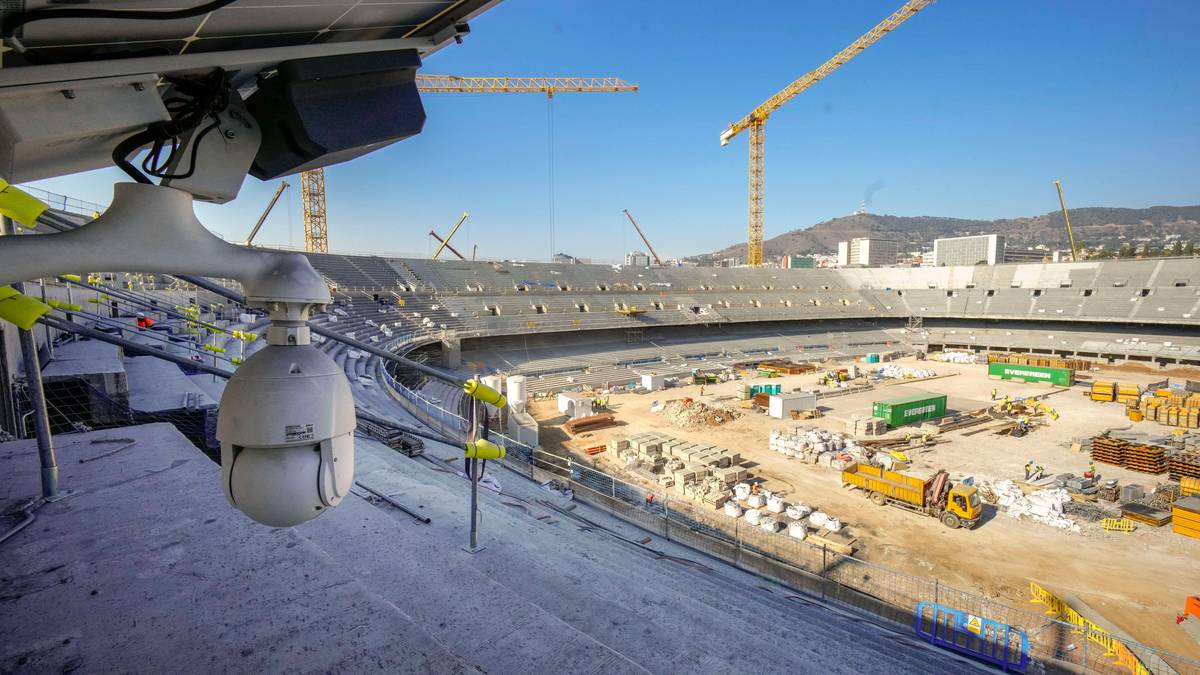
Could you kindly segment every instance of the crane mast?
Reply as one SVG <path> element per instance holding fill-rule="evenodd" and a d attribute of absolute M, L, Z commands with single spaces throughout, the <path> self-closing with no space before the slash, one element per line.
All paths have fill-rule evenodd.
<path fill-rule="evenodd" d="M 910 0 L 906 4 L 816 69 L 805 74 L 766 100 L 741 119 L 728 127 L 720 136 L 721 146 L 727 145 L 729 141 L 743 131 L 749 130 L 749 172 L 748 239 L 747 264 L 754 267 L 762 266 L 763 259 L 764 211 L 764 130 L 765 124 L 770 115 L 783 105 L 818 82 L 853 58 L 935 0 Z"/>
<path fill-rule="evenodd" d="M 1072 262 L 1078 262 L 1080 259 L 1069 217 L 1068 210 L 1065 204 L 1062 188 L 1061 181 L 1056 180 L 1055 182 L 1065 223 L 1067 233 L 1072 255 Z"/>

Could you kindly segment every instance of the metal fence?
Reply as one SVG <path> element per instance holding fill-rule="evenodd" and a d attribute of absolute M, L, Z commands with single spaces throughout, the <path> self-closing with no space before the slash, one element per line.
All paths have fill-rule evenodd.
<path fill-rule="evenodd" d="M 1073 668 L 1100 673 L 1177 673 L 1200 675 L 1200 662 L 1172 654 L 1059 619 L 1043 612 L 1047 608 L 1039 604 L 1033 610 L 1016 608 L 997 599 L 947 586 L 934 579 L 914 576 L 776 532 L 772 532 L 706 508 L 698 508 L 691 502 L 630 483 L 575 461 L 570 461 L 571 480 L 578 496 L 610 511 L 613 515 L 677 542 L 801 590 L 820 594 L 824 599 L 865 609 L 906 628 L 911 627 L 919 602 L 936 603 L 1006 624 L 1027 633 L 1032 660 L 1050 669 Z"/>
<path fill-rule="evenodd" d="M 21 184 L 20 189 L 28 193 L 52 208 L 76 214 L 90 217 L 105 211 L 108 206 L 51 192 L 37 187 Z"/>
<path fill-rule="evenodd" d="M 445 408 L 399 382 L 386 367 L 379 371 L 383 382 L 393 395 L 407 410 L 428 427 L 453 440 L 465 438 L 469 422 L 462 416 Z M 506 457 L 502 462 L 509 468 L 515 470 L 528 476 L 532 476 L 533 458 L 533 448 L 510 437 L 499 431 L 489 430 L 489 439 L 506 449 Z"/>

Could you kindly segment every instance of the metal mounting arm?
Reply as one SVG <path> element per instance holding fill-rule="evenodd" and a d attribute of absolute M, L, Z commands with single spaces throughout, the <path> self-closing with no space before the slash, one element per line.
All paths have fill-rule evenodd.
<path fill-rule="evenodd" d="M 71 231 L 57 234 L 0 238 L 0 285 L 79 271 L 167 273 L 229 278 L 243 283 L 247 304 L 272 310 L 277 303 L 306 306 L 328 304 L 331 298 L 325 282 L 302 254 L 267 251 L 229 244 L 211 233 L 195 218 L 192 194 L 172 188 L 136 183 L 115 184 L 113 203 L 97 220 Z"/>

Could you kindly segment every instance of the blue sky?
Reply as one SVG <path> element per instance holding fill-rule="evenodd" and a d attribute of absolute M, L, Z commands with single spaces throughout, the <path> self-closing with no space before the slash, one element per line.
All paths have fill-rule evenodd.
<path fill-rule="evenodd" d="M 1200 204 L 1200 53 L 1193 47 L 1200 2 L 1087 0 L 991 2 L 940 0 L 774 114 L 766 127 L 766 236 L 847 214 L 857 208 L 868 186 L 879 185 L 869 209 L 875 213 L 987 218 L 1035 215 L 1058 208 L 1052 180 L 1063 179 L 1069 206 L 1135 207 Z M 700 253 L 745 240 L 747 149 L 745 135 L 720 148 L 719 133 L 768 96 L 825 60 L 901 5 L 900 0 L 755 2 L 752 13 L 738 3 L 692 0 L 506 0 L 474 22 L 468 39 L 427 59 L 423 72 L 466 75 L 618 76 L 642 86 L 637 94 L 572 94 L 554 98 L 555 249 L 605 262 L 642 245 L 620 211 L 630 209 L 664 258 Z M 425 95 L 428 118 L 422 135 L 326 171 L 332 250 L 430 253 L 429 228 L 446 231 L 464 210 L 473 214 L 455 241 L 465 252 L 478 243 L 480 257 L 543 259 L 550 257 L 547 101 L 541 95 Z M 228 239 L 242 240 L 276 186 L 248 177 L 238 200 L 226 206 L 199 206 L 202 221 Z M 302 244 L 298 176 L 258 237 L 265 243 Z M 105 203 L 120 173 L 102 171 L 38 182 L 39 187 Z"/>

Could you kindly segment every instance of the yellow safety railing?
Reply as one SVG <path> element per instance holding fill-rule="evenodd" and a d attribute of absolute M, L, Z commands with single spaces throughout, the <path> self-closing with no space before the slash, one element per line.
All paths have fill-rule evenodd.
<path fill-rule="evenodd" d="M 1105 518 L 1102 521 L 1102 527 L 1108 531 L 1116 531 L 1128 533 L 1132 532 L 1135 528 L 1135 524 L 1127 518 L 1121 517 Z"/>
<path fill-rule="evenodd" d="M 1105 656 L 1112 656 L 1117 665 L 1125 667 L 1134 675 L 1151 675 L 1134 653 L 1122 642 L 1092 621 L 1081 615 L 1061 599 L 1035 582 L 1030 581 L 1031 602 L 1043 604 L 1049 609 L 1045 612 L 1075 626 L 1075 633 L 1086 634 L 1086 639 L 1105 648 Z"/>

